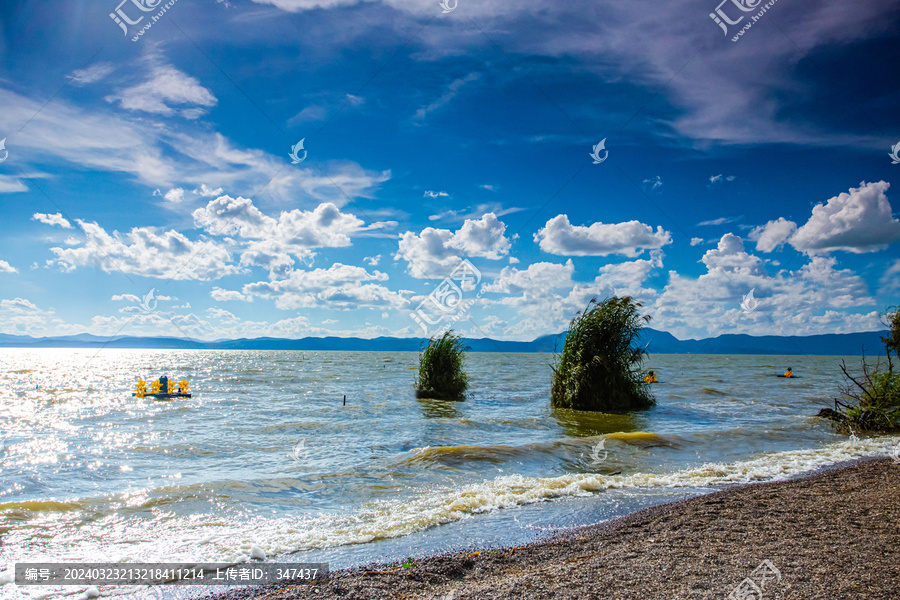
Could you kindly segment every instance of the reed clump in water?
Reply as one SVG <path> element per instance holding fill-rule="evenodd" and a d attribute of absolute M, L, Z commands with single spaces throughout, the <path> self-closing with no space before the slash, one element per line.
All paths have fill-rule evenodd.
<path fill-rule="evenodd" d="M 417 398 L 429 398 L 445 400 L 464 400 L 468 385 L 468 376 L 462 370 L 465 349 L 461 337 L 453 334 L 452 330 L 446 332 L 439 338 L 431 338 L 419 358 L 419 371 L 415 385 Z"/>
<path fill-rule="evenodd" d="M 894 373 L 892 355 L 900 357 L 900 308 L 895 307 L 885 312 L 885 323 L 889 328 L 889 337 L 880 337 L 885 346 L 888 370 L 883 372 L 880 367 L 880 360 L 873 368 L 868 365 L 864 355 L 862 361 L 862 375 L 854 377 L 848 371 L 843 361 L 841 367 L 846 383 L 841 391 L 845 397 L 853 400 L 852 404 L 846 404 L 835 399 L 835 410 L 825 409 L 818 414 L 837 422 L 838 430 L 846 433 L 855 431 L 887 431 L 900 429 L 900 371 Z"/>
<path fill-rule="evenodd" d="M 640 366 L 646 353 L 644 349 L 636 346 L 643 324 L 650 321 L 650 316 L 641 316 L 639 312 L 642 304 L 627 297 L 613 297 L 600 302 L 595 298 L 571 321 L 562 353 L 556 356 L 551 393 L 551 406 L 594 411 L 617 411 L 643 409 L 655 405 L 655 400 L 644 380 Z"/>

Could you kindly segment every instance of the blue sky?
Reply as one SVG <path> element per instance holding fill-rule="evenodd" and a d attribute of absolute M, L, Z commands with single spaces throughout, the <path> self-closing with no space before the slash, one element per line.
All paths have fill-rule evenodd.
<path fill-rule="evenodd" d="M 653 326 L 685 339 L 732 333 L 803 335 L 880 329 L 879 312 L 900 302 L 900 167 L 888 156 L 900 139 L 900 79 L 893 61 L 900 36 L 900 1 L 826 2 L 674 0 L 640 4 L 602 0 L 589 2 L 369 0 L 132 0 L 84 1 L 5 2 L 0 12 L 0 172 L 0 332 L 19 335 L 166 335 L 201 338 L 340 336 L 425 336 L 451 325 L 466 336 L 524 340 L 559 331 L 591 298 L 628 294 L 641 300 Z M 735 22 L 724 32 L 709 15 L 717 10 Z M 296 165 L 288 154 L 301 138 L 304 144 Z"/>

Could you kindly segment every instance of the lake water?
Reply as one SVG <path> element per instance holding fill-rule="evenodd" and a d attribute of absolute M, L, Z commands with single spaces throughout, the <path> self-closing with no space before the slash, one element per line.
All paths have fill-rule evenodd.
<path fill-rule="evenodd" d="M 414 399 L 417 353 L 0 349 L 0 572 L 18 562 L 241 562 L 254 547 L 281 561 L 324 560 L 333 568 L 473 545 L 517 543 L 563 528 L 600 521 L 647 506 L 737 483 L 781 479 L 857 457 L 890 455 L 898 437 L 845 437 L 814 415 L 840 393 L 840 357 L 651 355 L 645 366 L 658 372 L 657 407 L 633 414 L 613 415 L 551 409 L 549 402 L 551 354 L 469 354 L 466 367 L 471 383 L 469 400 L 459 403 Z M 130 397 L 135 381 L 163 376 L 191 381 L 192 399 L 164 402 Z M 6 584 L 0 587 L 1 597 L 28 598 L 55 590 Z M 790 365 L 801 378 L 790 380 L 774 377 Z"/>

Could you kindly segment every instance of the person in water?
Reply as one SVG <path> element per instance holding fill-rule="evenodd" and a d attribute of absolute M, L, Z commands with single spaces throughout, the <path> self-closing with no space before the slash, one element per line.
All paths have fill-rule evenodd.
<path fill-rule="evenodd" d="M 786 371 L 784 373 L 784 377 L 788 378 L 792 378 L 795 376 L 794 375 L 791 368 L 789 366 Z"/>
<path fill-rule="evenodd" d="M 649 371 L 646 376 L 645 374 L 644 382 L 647 383 L 654 383 L 658 382 L 657 378 L 654 372 L 655 371 Z"/>

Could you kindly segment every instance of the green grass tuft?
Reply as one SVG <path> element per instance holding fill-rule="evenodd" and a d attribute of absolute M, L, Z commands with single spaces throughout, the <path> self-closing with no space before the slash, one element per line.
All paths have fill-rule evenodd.
<path fill-rule="evenodd" d="M 464 400 L 468 385 L 468 377 L 462 370 L 465 348 L 460 337 L 448 331 L 439 338 L 432 338 L 420 356 L 419 372 L 415 384 L 417 397 L 447 400 Z"/>
<path fill-rule="evenodd" d="M 571 321 L 562 353 L 557 355 L 551 391 L 551 406 L 594 411 L 623 411 L 647 408 L 656 404 L 648 385 L 644 383 L 641 364 L 646 353 L 643 349 L 635 346 L 644 322 L 649 321 L 649 316 L 641 317 L 638 310 L 643 306 L 629 297 L 613 297 L 602 302 L 592 299 L 586 309 Z"/>

